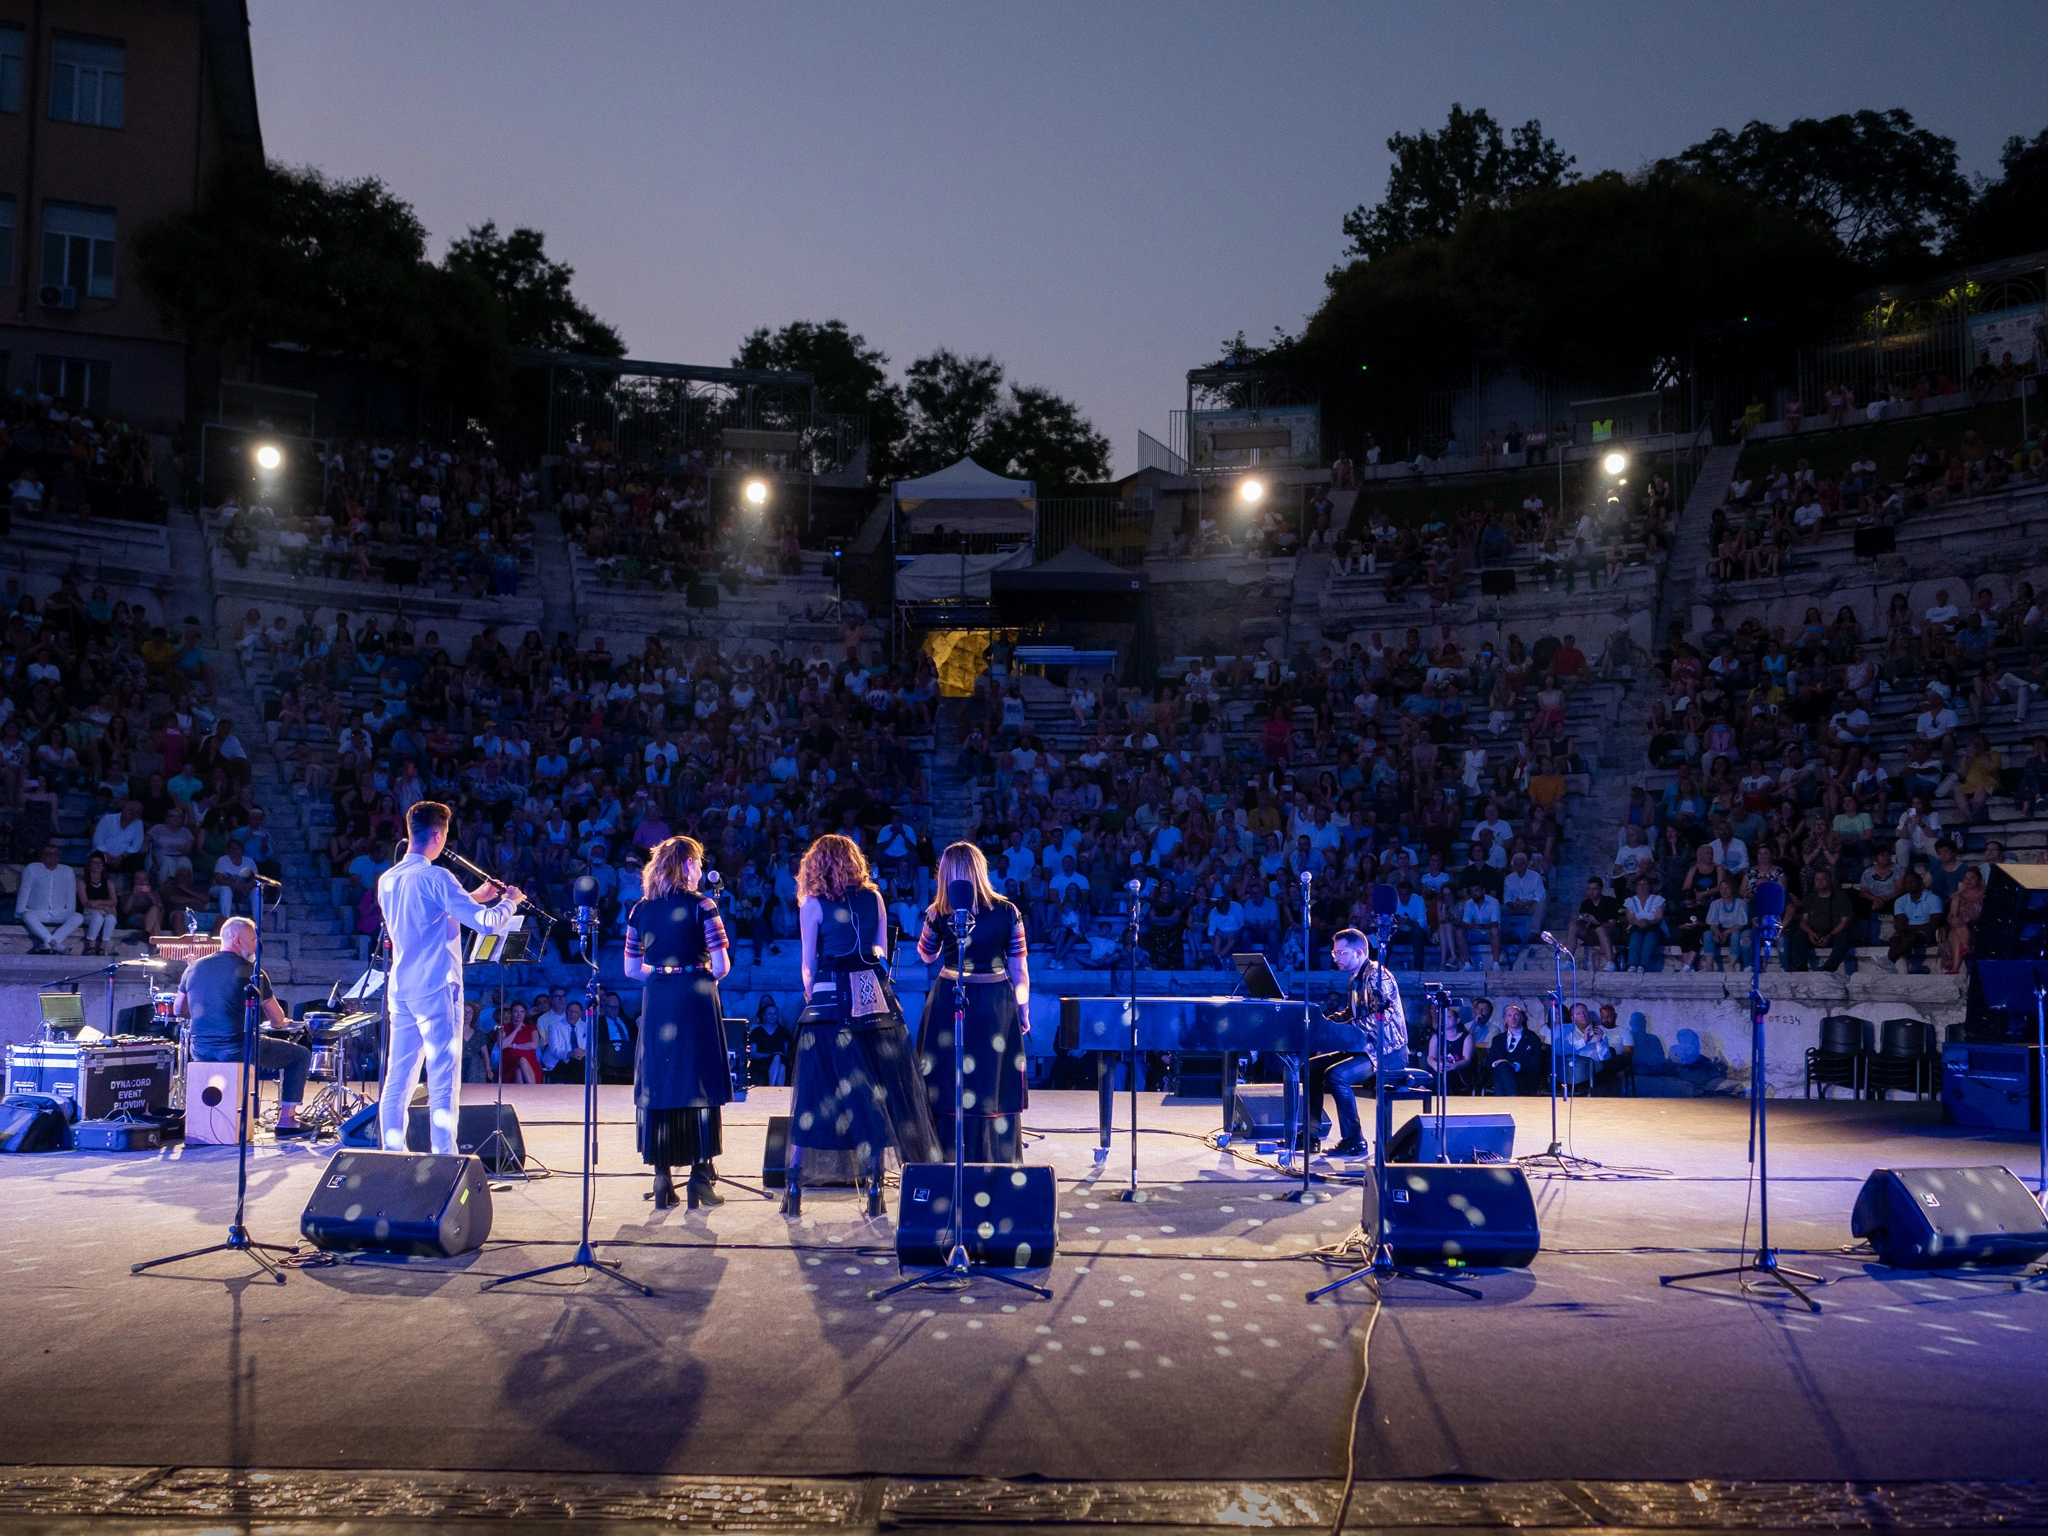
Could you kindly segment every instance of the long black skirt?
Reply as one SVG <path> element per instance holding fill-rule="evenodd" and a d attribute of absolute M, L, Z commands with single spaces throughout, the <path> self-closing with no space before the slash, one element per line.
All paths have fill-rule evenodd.
<path fill-rule="evenodd" d="M 1022 1113 L 1026 1106 L 1025 1043 L 1014 987 L 1006 980 L 966 984 L 965 1070 L 959 1095 L 965 1129 L 964 1160 L 971 1162 L 1022 1162 Z M 920 1031 L 920 1071 L 943 1155 L 949 1161 L 954 1155 L 956 1097 L 954 1066 L 955 981 L 940 976 L 929 991 Z"/>
<path fill-rule="evenodd" d="M 804 1182 L 823 1183 L 865 1172 L 876 1163 L 938 1162 L 939 1149 L 907 1027 L 897 1018 L 856 1028 L 834 1020 L 800 1021 L 796 1033 L 796 1068 L 790 1134 L 791 1148 L 800 1150 Z"/>
<path fill-rule="evenodd" d="M 688 1108 L 638 1109 L 638 1146 L 645 1165 L 659 1168 L 681 1167 L 715 1159 L 722 1151 L 722 1109 L 718 1106 Z"/>

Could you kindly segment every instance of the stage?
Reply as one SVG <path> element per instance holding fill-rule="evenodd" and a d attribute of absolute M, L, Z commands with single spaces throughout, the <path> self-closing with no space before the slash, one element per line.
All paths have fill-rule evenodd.
<path fill-rule="evenodd" d="M 872 1303 L 866 1292 L 894 1277 L 889 1224 L 860 1219 L 851 1190 L 808 1191 L 801 1225 L 736 1185 L 757 1182 L 766 1122 L 788 1095 L 771 1088 L 728 1110 L 725 1207 L 654 1214 L 632 1146 L 630 1090 L 604 1089 L 594 1233 L 655 1298 L 581 1276 L 481 1293 L 481 1279 L 568 1256 L 576 1232 L 576 1088 L 508 1089 L 531 1149 L 557 1174 L 497 1192 L 492 1243 L 462 1260 L 301 1268 L 276 1287 L 227 1254 L 136 1278 L 130 1263 L 217 1239 L 233 1205 L 234 1150 L 178 1147 L 159 1155 L 67 1154 L 0 1158 L 0 1256 L 8 1281 L 6 1464 L 717 1475 L 729 1478 L 983 1477 L 1064 1481 L 1340 1479 L 1371 1285 L 1309 1307 L 1303 1293 L 1338 1273 L 1310 1256 L 1353 1227 L 1361 1205 L 1354 1186 L 1303 1208 L 1276 1170 L 1204 1144 L 1218 1111 L 1141 1097 L 1141 1204 L 1121 1203 L 1128 1140 L 1097 1165 L 1092 1094 L 1035 1093 L 1030 1158 L 1057 1168 L 1063 1221 L 1049 1304 L 991 1285 Z M 1945 1128 L 1933 1103 L 1773 1102 L 1773 1238 L 1827 1278 L 1818 1317 L 1770 1290 L 1743 1301 L 1729 1280 L 1660 1289 L 1658 1275 L 1732 1261 L 1741 1248 L 1747 1199 L 1744 1100 L 1579 1101 L 1568 1120 L 1576 1153 L 1608 1165 L 1598 1177 L 1535 1177 L 1544 1250 L 1528 1271 L 1475 1271 L 1479 1302 L 1395 1281 L 1374 1332 L 1358 1467 L 1365 1480 L 2020 1479 L 2048 1472 L 2048 1290 L 2014 1293 L 2004 1275 L 1897 1273 L 1844 1253 L 1852 1198 L 1872 1166 L 2001 1162 L 2032 1179 L 2032 1143 Z M 298 1215 L 332 1148 L 298 1144 L 253 1152 L 251 1228 L 261 1240 L 296 1241 Z M 1516 1112 L 1519 1154 L 1549 1140 L 1546 1101 L 1462 1100 L 1454 1109 Z"/>

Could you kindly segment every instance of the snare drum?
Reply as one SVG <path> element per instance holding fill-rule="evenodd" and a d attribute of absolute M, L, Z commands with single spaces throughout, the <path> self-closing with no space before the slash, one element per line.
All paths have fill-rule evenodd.
<path fill-rule="evenodd" d="M 151 995 L 151 1033 L 167 1038 L 175 1038 L 178 1032 L 179 1022 L 175 1011 L 177 998 L 177 992 L 153 991 Z"/>

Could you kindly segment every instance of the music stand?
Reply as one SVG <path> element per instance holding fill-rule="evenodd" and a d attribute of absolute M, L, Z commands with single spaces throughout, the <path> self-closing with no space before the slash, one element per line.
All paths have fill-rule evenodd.
<path fill-rule="evenodd" d="M 524 927 L 524 916 L 514 920 L 517 926 L 500 934 L 470 932 L 470 950 L 465 959 L 465 968 L 490 964 L 500 967 L 496 983 L 496 1017 L 501 1028 L 505 1017 L 507 985 L 503 967 L 522 965 L 536 959 L 534 935 Z M 515 1150 L 504 1130 L 503 1067 L 501 1058 L 495 1077 L 494 1128 L 473 1153 L 484 1161 L 494 1180 L 516 1178 L 531 1182 L 523 1149 Z M 590 1037 L 594 1048 L 595 1030 L 593 1026 Z"/>

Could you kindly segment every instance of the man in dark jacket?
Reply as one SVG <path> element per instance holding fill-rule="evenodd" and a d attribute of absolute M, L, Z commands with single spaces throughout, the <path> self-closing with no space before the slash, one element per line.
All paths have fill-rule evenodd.
<path fill-rule="evenodd" d="M 1521 1004 L 1511 1003 L 1505 1008 L 1503 1029 L 1492 1038 L 1485 1063 L 1496 1095 L 1511 1096 L 1544 1093 L 1547 1082 L 1547 1044 L 1529 1025 L 1527 1011 Z"/>

